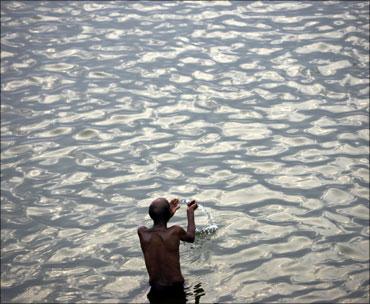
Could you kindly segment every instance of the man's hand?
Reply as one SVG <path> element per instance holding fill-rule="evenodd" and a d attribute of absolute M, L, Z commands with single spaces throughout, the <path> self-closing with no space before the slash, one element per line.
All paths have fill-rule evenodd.
<path fill-rule="evenodd" d="M 193 200 L 186 206 L 188 206 L 187 211 L 192 211 L 193 213 L 195 209 L 196 210 L 198 206 L 196 201 L 194 200 Z"/>
<path fill-rule="evenodd" d="M 176 211 L 180 208 L 179 201 L 178 199 L 172 199 L 169 204 L 170 204 L 170 211 L 172 216 L 174 215 Z"/>

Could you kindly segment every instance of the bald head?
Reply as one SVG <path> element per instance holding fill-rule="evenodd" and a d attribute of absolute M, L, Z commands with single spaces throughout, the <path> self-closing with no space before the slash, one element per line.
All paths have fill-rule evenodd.
<path fill-rule="evenodd" d="M 170 206 L 169 202 L 164 198 L 156 198 L 151 204 L 149 208 L 149 214 L 155 223 L 160 222 L 167 222 L 170 218 L 171 217 Z"/>

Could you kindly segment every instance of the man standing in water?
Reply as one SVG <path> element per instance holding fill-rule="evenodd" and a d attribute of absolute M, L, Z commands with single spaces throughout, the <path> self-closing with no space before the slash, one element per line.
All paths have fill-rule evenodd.
<path fill-rule="evenodd" d="M 188 204 L 187 213 L 188 224 L 186 232 L 182 227 L 175 225 L 168 228 L 167 224 L 169 220 L 175 213 L 180 208 L 178 199 L 174 199 L 169 202 L 164 198 L 158 198 L 152 202 L 149 208 L 149 214 L 154 223 L 152 228 L 139 227 L 138 232 L 147 270 L 149 275 L 149 283 L 151 287 L 150 291 L 147 296 L 151 303 L 165 303 L 166 299 L 170 303 L 186 303 L 186 297 L 184 287 L 184 279 L 181 272 L 179 250 L 180 240 L 192 243 L 195 238 L 195 232 L 194 211 L 198 206 L 195 199 Z"/>

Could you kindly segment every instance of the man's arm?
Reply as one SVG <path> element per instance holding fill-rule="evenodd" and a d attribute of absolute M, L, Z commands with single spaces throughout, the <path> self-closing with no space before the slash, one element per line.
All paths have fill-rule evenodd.
<path fill-rule="evenodd" d="M 140 240 L 140 242 L 142 242 L 143 236 L 143 234 L 148 228 L 144 226 L 140 226 L 137 230 L 138 235 Z"/>
<path fill-rule="evenodd" d="M 143 234 L 148 228 L 144 226 L 140 226 L 137 230 L 137 231 L 139 238 L 141 247 L 143 252 L 144 252 L 145 247 L 144 244 L 144 238 Z"/>
<path fill-rule="evenodd" d="M 195 225 L 194 214 L 194 210 L 198 207 L 196 202 L 194 200 L 188 204 L 187 213 L 187 218 L 188 222 L 187 229 L 186 233 L 182 228 L 183 233 L 180 236 L 180 240 L 187 242 L 193 243 L 195 239 Z"/>

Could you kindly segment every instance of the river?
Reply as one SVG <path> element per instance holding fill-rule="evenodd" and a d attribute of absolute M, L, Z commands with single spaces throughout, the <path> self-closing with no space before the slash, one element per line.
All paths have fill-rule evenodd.
<path fill-rule="evenodd" d="M 325 1 L 251 2 L 203 1 L 161 2 L 7 1 L 1 4 L 1 302 L 126 302 L 147 302 L 148 278 L 136 231 L 139 225 L 151 225 L 147 206 L 157 197 L 196 198 L 218 226 L 217 232 L 204 236 L 198 235 L 195 243 L 180 245 L 182 271 L 186 281 L 189 302 L 282 302 L 287 303 L 342 302 L 369 302 L 369 1 Z M 186 226 L 186 212 L 183 206 L 170 223 Z M 207 224 L 205 214 L 197 209 L 196 224 Z"/>

